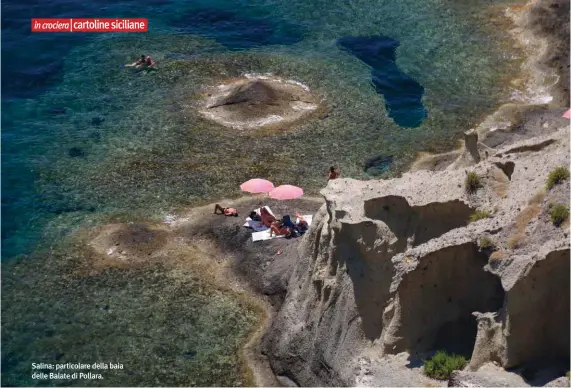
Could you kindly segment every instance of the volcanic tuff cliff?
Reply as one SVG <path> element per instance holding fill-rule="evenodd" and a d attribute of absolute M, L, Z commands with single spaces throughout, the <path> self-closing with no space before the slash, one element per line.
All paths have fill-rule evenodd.
<path fill-rule="evenodd" d="M 466 133 L 463 148 L 440 155 L 424 154 L 402 178 L 367 182 L 345 179 L 332 180 L 322 192 L 326 203 L 314 217 L 314 223 L 297 251 L 281 259 L 295 264 L 284 301 L 264 339 L 262 348 L 282 385 L 457 386 L 519 386 L 534 385 L 569 386 L 569 378 L 561 376 L 569 370 L 570 325 L 569 294 L 570 265 L 569 220 L 556 227 L 550 218 L 550 209 L 558 203 L 569 207 L 569 179 L 546 190 L 547 175 L 558 166 L 569 167 L 569 121 L 560 117 L 569 103 L 569 0 L 539 0 L 529 4 L 515 20 L 515 32 L 533 52 L 521 69 L 532 75 L 529 88 L 543 88 L 546 79 L 555 74 L 559 81 L 548 88 L 553 98 L 550 105 L 505 105 L 478 127 Z M 466 355 L 471 360 L 465 370 L 454 372 L 448 382 L 439 382 L 422 375 L 423 360 L 439 348 Z M 464 182 L 469 171 L 481 176 L 481 185 L 473 192 L 467 191 Z M 483 219 L 469 221 L 477 210 Z"/>
<path fill-rule="evenodd" d="M 546 191 L 544 182 L 556 166 L 569 166 L 569 130 L 565 121 L 545 115 L 544 122 L 552 127 L 549 134 L 524 140 L 495 150 L 480 143 L 482 160 L 466 168 L 455 168 L 454 164 L 440 171 L 418 171 L 407 173 L 398 179 L 362 182 L 350 179 L 333 180 L 322 192 L 326 203 L 316 215 L 310 232 L 301 243 L 285 300 L 265 339 L 264 347 L 274 370 L 285 385 L 423 385 L 436 383 L 419 373 L 423 358 L 438 349 L 447 349 L 471 357 L 466 374 L 490 362 L 505 368 L 538 364 L 538 360 L 569 360 L 569 223 L 553 226 L 548 213 L 555 202 L 569 205 L 569 180 Z M 482 186 L 473 193 L 467 192 L 464 183 L 468 170 L 482 177 Z M 477 210 L 489 211 L 489 217 L 470 223 L 470 216 Z M 483 237 L 493 242 L 493 248 L 480 248 Z M 468 161 L 470 152 L 460 157 Z M 526 384 L 521 379 L 514 385 Z"/>

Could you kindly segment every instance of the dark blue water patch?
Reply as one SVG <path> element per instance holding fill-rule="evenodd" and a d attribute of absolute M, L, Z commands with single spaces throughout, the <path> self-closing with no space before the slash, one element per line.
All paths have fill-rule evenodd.
<path fill-rule="evenodd" d="M 212 8 L 200 8 L 191 10 L 182 14 L 176 14 L 169 21 L 169 25 L 186 33 L 198 35 L 213 39 L 230 49 L 245 49 L 267 45 L 290 45 L 299 42 L 303 37 L 299 27 L 280 20 L 275 20 L 268 17 L 247 17 L 231 11 Z"/>
<path fill-rule="evenodd" d="M 31 33 L 31 18 L 38 17 L 70 17 L 65 15 L 75 12 L 74 16 L 84 13 L 87 9 L 82 3 L 76 5 L 72 2 L 32 1 L 18 1 L 10 0 L 2 3 L 2 45 L 1 49 L 2 57 L 2 98 L 33 98 L 50 87 L 62 81 L 63 77 L 63 58 L 76 45 L 87 39 L 85 35 L 61 33 Z"/>
<path fill-rule="evenodd" d="M 393 156 L 380 155 L 380 156 L 373 157 L 367 160 L 364 165 L 364 172 L 370 175 L 379 176 L 386 173 L 390 171 L 393 161 Z"/>
<path fill-rule="evenodd" d="M 2 56 L 7 59 L 3 60 L 2 73 L 3 82 L 2 87 L 2 98 L 33 98 L 49 88 L 59 83 L 63 80 L 63 62 L 58 59 L 43 61 L 34 59 L 19 61 L 16 59 L 9 59 L 9 55 L 3 49 Z"/>
<path fill-rule="evenodd" d="M 396 63 L 396 48 L 400 45 L 396 39 L 380 36 L 369 36 L 365 37 L 342 37 L 336 42 L 339 46 L 348 51 L 366 64 L 371 67 L 372 81 L 377 92 L 384 96 L 386 109 L 389 116 L 401 127 L 418 127 L 425 119 L 427 114 L 422 102 L 424 88 L 417 82 L 399 69 Z"/>

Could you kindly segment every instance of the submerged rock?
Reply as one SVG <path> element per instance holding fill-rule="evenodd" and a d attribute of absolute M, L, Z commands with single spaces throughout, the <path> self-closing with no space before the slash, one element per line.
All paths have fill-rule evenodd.
<path fill-rule="evenodd" d="M 312 95 L 306 86 L 297 82 L 284 80 L 278 78 L 263 77 L 259 78 L 247 78 L 221 85 L 207 93 L 207 97 L 201 104 L 200 111 L 205 117 L 225 126 L 237 129 L 253 129 L 272 126 L 277 126 L 282 129 L 303 118 L 307 118 L 320 107 L 320 102 L 316 96 Z"/>
<path fill-rule="evenodd" d="M 105 120 L 104 118 L 100 117 L 93 117 L 91 121 L 91 124 L 95 126 L 98 126 L 102 124 Z"/>
<path fill-rule="evenodd" d="M 380 175 L 385 173 L 389 171 L 392 165 L 393 161 L 393 156 L 384 156 L 380 156 L 371 158 L 366 161 L 364 167 L 364 171 L 369 174 L 374 175 Z"/>
<path fill-rule="evenodd" d="M 54 115 L 62 115 L 66 113 L 66 108 L 64 107 L 52 107 L 48 109 L 48 113 Z"/>
<path fill-rule="evenodd" d="M 81 148 L 77 147 L 73 147 L 69 149 L 68 154 L 71 157 L 84 157 L 85 155 L 85 153 Z"/>

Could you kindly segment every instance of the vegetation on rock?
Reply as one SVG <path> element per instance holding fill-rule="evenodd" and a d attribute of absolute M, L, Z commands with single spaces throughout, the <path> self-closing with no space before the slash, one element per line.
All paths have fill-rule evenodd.
<path fill-rule="evenodd" d="M 481 249 L 484 249 L 493 248 L 494 245 L 492 240 L 491 238 L 487 236 L 484 236 L 480 238 L 480 240 L 479 245 Z"/>
<path fill-rule="evenodd" d="M 467 362 L 467 360 L 462 356 L 447 353 L 447 352 L 440 350 L 432 357 L 426 360 L 424 366 L 424 373 L 428 376 L 435 379 L 444 380 L 448 379 L 454 370 L 460 370 L 464 368 Z"/>
<path fill-rule="evenodd" d="M 489 218 L 490 214 L 490 212 L 486 210 L 476 210 L 470 217 L 470 222 L 475 222 L 484 219 Z"/>
<path fill-rule="evenodd" d="M 557 204 L 555 205 L 554 205 L 550 208 L 549 213 L 552 223 L 556 226 L 560 226 L 569 216 L 569 208 L 566 206 L 562 204 Z"/>
<path fill-rule="evenodd" d="M 568 168 L 564 167 L 558 167 L 549 173 L 547 181 L 546 184 L 547 189 L 549 190 L 555 186 L 556 185 L 569 178 L 569 172 Z"/>
<path fill-rule="evenodd" d="M 509 249 L 515 249 L 521 247 L 525 236 L 523 233 L 517 233 L 509 238 L 507 244 Z"/>
<path fill-rule="evenodd" d="M 481 187 L 481 178 L 477 173 L 473 172 L 468 172 L 466 176 L 465 183 L 465 188 L 468 193 L 474 193 L 477 189 Z"/>

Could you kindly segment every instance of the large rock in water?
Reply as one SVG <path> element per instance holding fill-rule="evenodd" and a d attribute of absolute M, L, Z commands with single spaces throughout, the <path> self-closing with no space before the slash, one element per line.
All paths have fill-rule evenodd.
<path fill-rule="evenodd" d="M 200 111 L 204 116 L 220 124 L 237 129 L 254 129 L 263 127 L 274 126 L 284 128 L 303 118 L 307 117 L 319 108 L 319 99 L 311 94 L 305 85 L 292 81 L 285 81 L 278 78 L 263 77 L 243 79 L 219 86 L 208 93 L 208 97 L 203 101 Z"/>
<path fill-rule="evenodd" d="M 525 380 L 510 375 L 494 382 L 494 373 L 483 374 L 479 369 L 491 361 L 504 368 L 517 367 L 532 368 L 542 361 L 569 361 L 569 223 L 556 228 L 549 219 L 550 202 L 569 204 L 569 179 L 542 194 L 547 176 L 556 166 L 569 166 L 569 128 L 564 127 L 548 135 L 491 150 L 488 158 L 469 169 L 481 175 L 482 187 L 470 195 L 464 188 L 465 169 L 409 172 L 398 179 L 374 181 L 333 180 L 321 191 L 327 203 L 314 217 L 313 225 L 296 254 L 297 264 L 290 280 L 286 298 L 264 340 L 264 348 L 275 373 L 290 385 L 317 386 L 424 386 L 447 384 L 429 379 L 422 373 L 422 360 L 436 350 L 443 349 L 464 355 L 471 360 L 464 379 L 500 386 L 518 384 Z M 475 209 L 490 211 L 490 217 L 474 222 L 468 222 Z M 483 236 L 493 242 L 494 249 L 480 247 Z"/>

